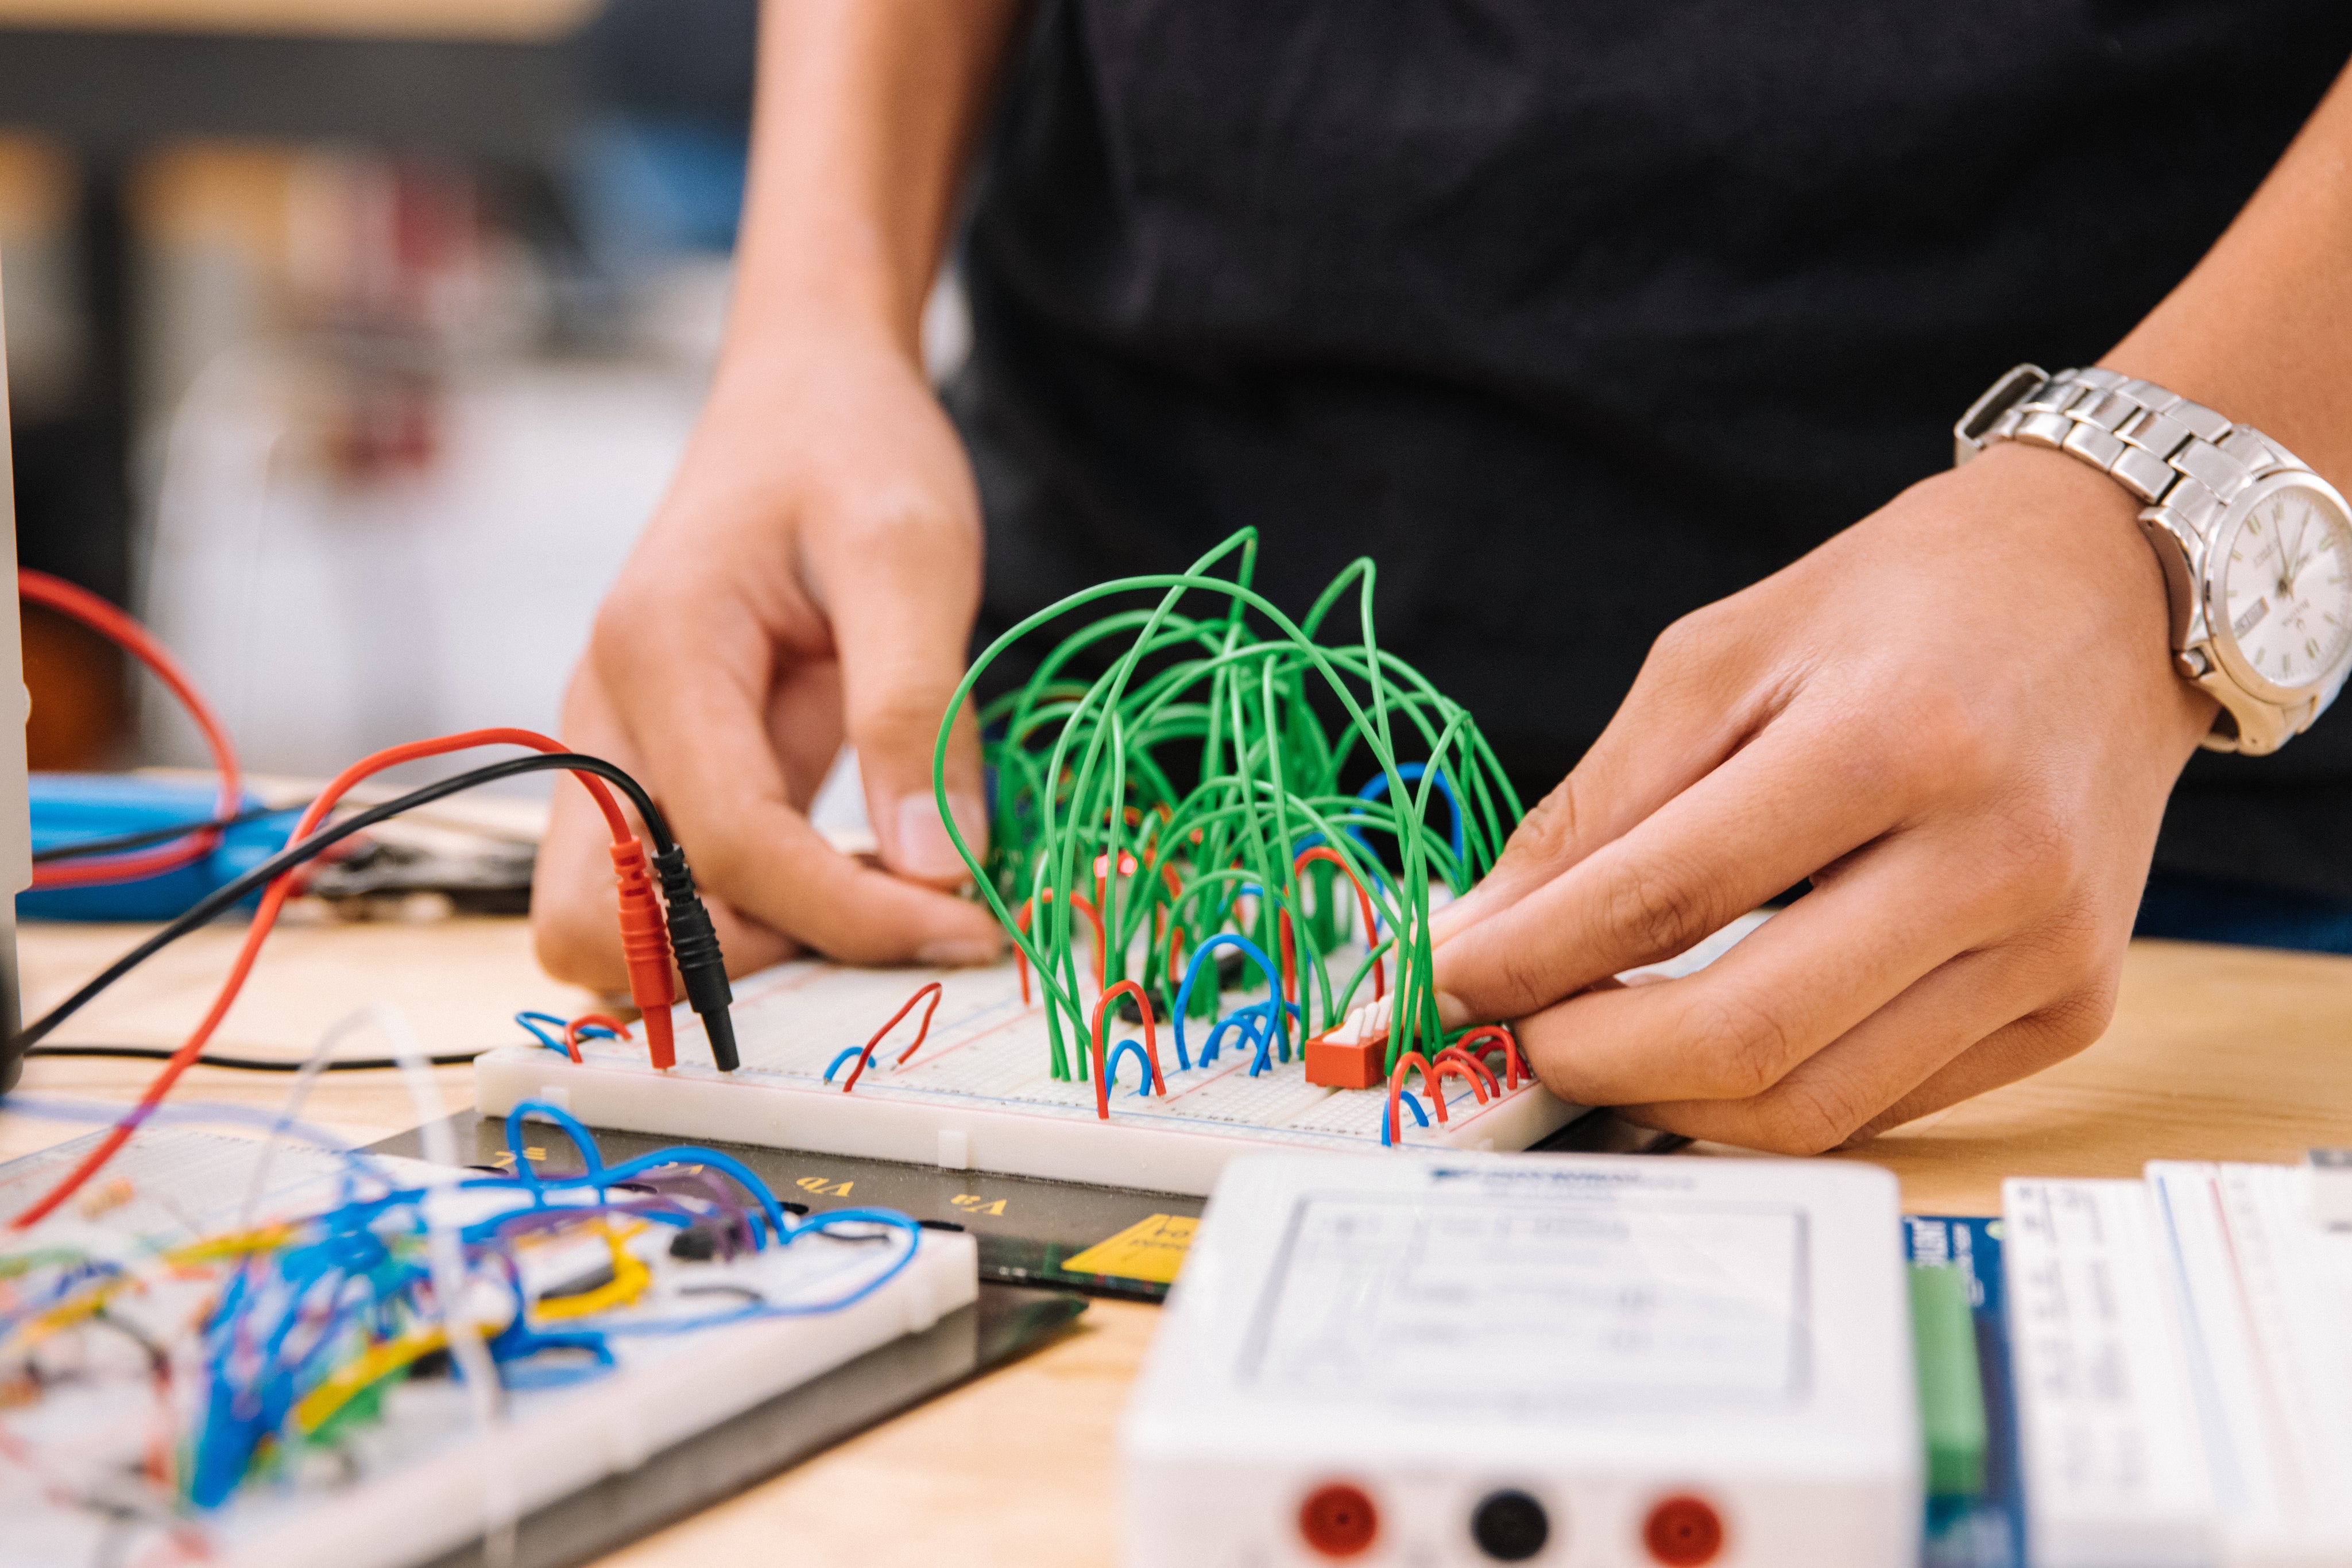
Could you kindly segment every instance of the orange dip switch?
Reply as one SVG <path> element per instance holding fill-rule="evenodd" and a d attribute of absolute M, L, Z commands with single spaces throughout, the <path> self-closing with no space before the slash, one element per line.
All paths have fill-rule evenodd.
<path fill-rule="evenodd" d="M 1356 1036 L 1357 1019 L 1349 1019 L 1305 1042 L 1303 1056 L 1307 1082 L 1317 1086 L 1350 1089 L 1381 1088 L 1386 1080 L 1386 1031 L 1382 1030 L 1360 1040 Z"/>

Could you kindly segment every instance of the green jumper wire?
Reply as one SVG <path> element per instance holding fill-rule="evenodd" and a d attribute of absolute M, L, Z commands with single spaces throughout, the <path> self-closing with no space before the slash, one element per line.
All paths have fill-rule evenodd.
<path fill-rule="evenodd" d="M 1288 915 L 1297 955 L 1300 1040 L 1342 1019 L 1381 957 L 1392 958 L 1398 995 L 1387 1052 L 1391 1071 L 1405 1051 L 1441 1048 L 1428 933 L 1433 877 L 1459 895 L 1491 868 L 1522 808 L 1470 714 L 1378 644 L 1373 632 L 1374 564 L 1352 561 L 1296 622 L 1251 588 L 1256 532 L 1244 528 L 1180 573 L 1125 577 L 1074 594 L 1016 624 L 979 655 L 950 702 L 935 747 L 934 782 L 943 822 L 985 899 L 1035 970 L 1045 1002 L 1053 1077 L 1059 1079 L 1086 1078 L 1092 1018 L 1082 1001 L 1075 901 L 1099 902 L 1105 986 L 1134 976 L 1161 1012 L 1183 977 L 1169 968 L 1172 932 L 1189 956 L 1219 933 L 1240 934 L 1281 965 L 1281 916 Z M 950 727 L 987 668 L 1018 641 L 1068 612 L 1116 599 L 1129 602 L 1062 639 L 1022 687 L 990 703 L 981 714 L 983 761 L 996 770 L 989 854 L 976 859 L 947 805 L 944 768 Z M 1322 958 L 1344 942 L 1354 894 L 1327 861 L 1295 869 L 1297 855 L 1314 843 L 1328 846 L 1370 896 L 1381 930 L 1360 934 L 1372 951 L 1335 990 Z M 1325 623 L 1354 588 L 1360 634 L 1325 641 Z M 1082 653 L 1116 649 L 1125 643 L 1104 674 L 1087 682 L 1068 674 Z M 1343 789 L 1342 774 L 1368 759 L 1379 772 L 1370 798 Z M 1452 796 L 1450 832 L 1430 825 L 1433 787 Z M 1167 754 L 1198 750 L 1197 779 L 1180 782 Z M 1346 718 L 1332 734 L 1310 697 L 1331 695 Z M 1215 1014 L 1217 987 L 1196 987 L 1193 1010 Z"/>

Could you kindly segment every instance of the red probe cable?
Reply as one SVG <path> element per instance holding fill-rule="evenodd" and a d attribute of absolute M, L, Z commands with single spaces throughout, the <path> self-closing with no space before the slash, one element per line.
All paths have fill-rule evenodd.
<path fill-rule="evenodd" d="M 231 970 L 205 1017 L 105 1139 L 51 1190 L 11 1222 L 11 1229 L 25 1229 L 45 1218 L 110 1160 L 196 1060 L 235 1001 L 286 899 L 291 894 L 296 873 L 289 872 L 272 882 L 264 894 Z M 376 772 L 412 760 L 488 745 L 518 745 L 551 754 L 567 750 L 561 743 L 533 731 L 490 727 L 385 748 L 343 770 L 309 806 L 289 837 L 289 843 L 309 836 L 351 788 Z M 615 839 L 615 861 L 620 862 L 620 841 L 635 845 L 635 837 L 604 782 L 592 775 L 576 775 L 598 804 Z M 649 1040 L 668 1041 L 671 980 L 666 945 L 660 974 L 662 997 L 653 1008 L 641 999 Z M 633 961 L 630 969 L 634 993 L 641 967 Z M 630 912 L 624 899 L 625 945 Z"/>
<path fill-rule="evenodd" d="M 220 787 L 215 816 L 234 816 L 242 803 L 241 776 L 234 747 L 224 724 L 170 653 L 142 624 L 97 595 L 48 574 L 20 568 L 17 572 L 19 597 L 58 612 L 96 632 L 137 658 L 173 694 L 197 725 L 214 758 Z M 219 833 L 207 828 L 154 849 L 72 864 L 46 864 L 35 868 L 33 887 L 45 889 L 131 881 L 175 870 L 205 858 L 218 844 Z"/>

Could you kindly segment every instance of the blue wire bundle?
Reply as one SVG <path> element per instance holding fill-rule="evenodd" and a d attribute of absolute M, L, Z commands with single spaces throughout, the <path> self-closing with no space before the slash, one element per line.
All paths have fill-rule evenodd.
<path fill-rule="evenodd" d="M 722 1151 L 691 1145 L 668 1146 L 608 1166 L 589 1131 L 562 1110 L 542 1102 L 526 1102 L 510 1112 L 505 1125 L 515 1174 L 470 1177 L 457 1184 L 459 1190 L 508 1192 L 530 1200 L 457 1231 L 467 1279 L 485 1268 L 502 1274 L 518 1304 L 510 1322 L 484 1343 L 503 1387 L 544 1388 L 600 1375 L 617 1364 L 611 1341 L 625 1335 L 686 1333 L 756 1318 L 814 1315 L 844 1310 L 885 1287 L 913 1260 L 921 1229 L 910 1216 L 877 1207 L 834 1210 L 795 1224 L 759 1175 Z M 186 1500 L 199 1509 L 216 1509 L 284 1450 L 293 1413 L 303 1398 L 370 1348 L 436 1327 L 445 1316 L 425 1262 L 427 1187 L 401 1187 L 370 1197 L 356 1196 L 357 1176 L 370 1166 L 355 1155 L 341 1203 L 298 1225 L 279 1246 L 257 1246 L 233 1274 L 200 1329 L 205 1383 L 180 1473 Z M 562 1216 L 559 1223 L 615 1216 L 683 1229 L 712 1221 L 719 1206 L 698 1209 L 670 1189 L 651 1189 L 646 1178 L 679 1165 L 707 1167 L 732 1179 L 752 1200 L 744 1214 L 752 1248 L 788 1247 L 807 1235 L 879 1227 L 902 1233 L 906 1242 L 887 1267 L 841 1295 L 817 1301 L 777 1304 L 752 1298 L 718 1312 L 686 1320 L 608 1314 L 558 1332 L 531 1328 L 513 1247 L 535 1215 Z M 525 1114 L 553 1121 L 575 1145 L 585 1168 L 576 1176 L 545 1176 L 532 1169 L 525 1149 Z M 88 1270 L 65 1276 L 50 1292 L 10 1315 L 18 1319 L 86 1283 Z M 593 1202 L 550 1202 L 585 1192 Z"/>

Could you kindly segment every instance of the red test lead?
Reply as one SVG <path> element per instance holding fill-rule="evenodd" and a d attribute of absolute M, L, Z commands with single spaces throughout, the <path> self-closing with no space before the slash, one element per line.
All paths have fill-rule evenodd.
<path fill-rule="evenodd" d="M 677 999 L 672 970 L 672 950 L 661 906 L 655 896 L 642 841 L 633 836 L 625 842 L 615 841 L 609 849 L 615 873 L 622 946 L 633 1001 L 641 1012 L 652 1065 L 667 1072 L 676 1062 L 671 1009 Z"/>

